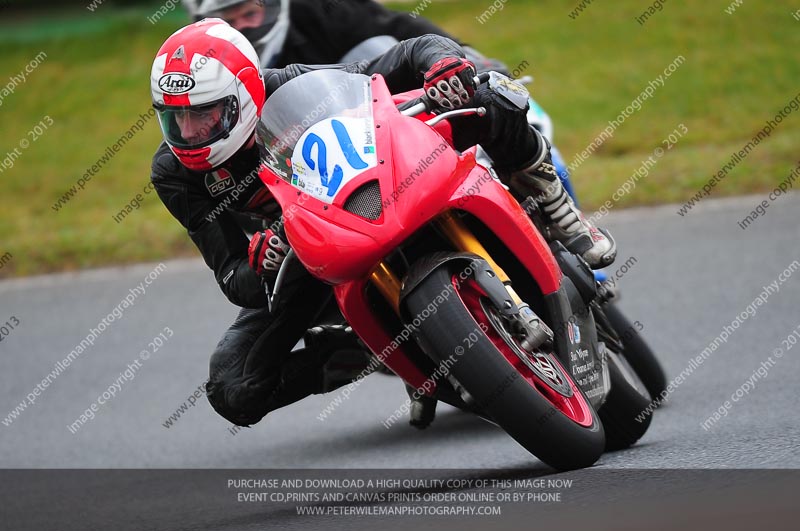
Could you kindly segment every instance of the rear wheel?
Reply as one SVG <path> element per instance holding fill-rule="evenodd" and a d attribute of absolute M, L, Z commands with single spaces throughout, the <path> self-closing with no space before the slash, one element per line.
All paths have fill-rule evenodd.
<path fill-rule="evenodd" d="M 649 428 L 652 418 L 648 407 L 651 401 L 646 390 L 642 388 L 636 377 L 617 354 L 609 353 L 608 365 L 611 390 L 598 412 L 606 432 L 606 450 L 618 450 L 628 448 L 641 438 Z"/>
<path fill-rule="evenodd" d="M 639 377 L 652 398 L 660 396 L 667 389 L 667 378 L 664 370 L 651 349 L 638 332 L 636 326 L 629 321 L 615 303 L 611 302 L 602 307 L 604 312 L 612 326 L 621 340 L 623 347 L 622 355 Z"/>
<path fill-rule="evenodd" d="M 586 397 L 559 362 L 553 352 L 526 352 L 508 329 L 506 323 L 474 280 L 459 281 L 451 263 L 443 265 L 428 276 L 404 301 L 411 315 L 420 317 L 419 333 L 426 350 L 439 365 L 439 369 L 467 402 L 474 405 L 495 422 L 525 448 L 548 465 L 563 470 L 591 466 L 603 452 L 605 441 L 603 426 Z M 432 301 L 443 301 L 431 312 Z"/>

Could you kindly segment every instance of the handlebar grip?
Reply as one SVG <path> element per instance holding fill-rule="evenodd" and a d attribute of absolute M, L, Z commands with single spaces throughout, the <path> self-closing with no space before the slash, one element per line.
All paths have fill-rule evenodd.
<path fill-rule="evenodd" d="M 479 86 L 489 81 L 490 77 L 490 72 L 485 72 L 476 76 L 474 79 L 476 86 Z"/>
<path fill-rule="evenodd" d="M 427 97 L 424 95 L 416 100 L 412 100 L 399 105 L 398 108 L 404 116 L 414 117 L 430 110 L 430 102 Z M 485 72 L 473 77 L 477 87 L 489 81 L 490 77 L 490 72 Z"/>
<path fill-rule="evenodd" d="M 417 103 L 412 106 L 401 111 L 401 115 L 413 117 L 428 111 L 428 105 L 426 101 L 421 98 Z"/>

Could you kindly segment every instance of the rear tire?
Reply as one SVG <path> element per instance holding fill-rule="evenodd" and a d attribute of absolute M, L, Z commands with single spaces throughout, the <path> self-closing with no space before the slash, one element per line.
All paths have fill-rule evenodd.
<path fill-rule="evenodd" d="M 648 429 L 652 419 L 652 415 L 647 408 L 652 401 L 635 387 L 634 383 L 627 380 L 623 374 L 626 368 L 615 358 L 616 354 L 609 353 L 608 365 L 611 389 L 604 403 L 600 408 L 598 413 L 605 429 L 606 437 L 606 450 L 621 450 L 629 447 L 639 440 Z M 632 379 L 637 376 L 631 375 Z"/>
<path fill-rule="evenodd" d="M 604 312 L 617 334 L 621 338 L 624 349 L 622 353 L 626 360 L 637 374 L 651 396 L 656 397 L 660 396 L 667 388 L 667 378 L 664 370 L 653 352 L 639 333 L 630 334 L 629 331 L 636 329 L 621 311 L 617 304 L 611 302 L 601 308 Z"/>
<path fill-rule="evenodd" d="M 560 393 L 545 379 L 529 368 L 509 344 L 481 303 L 483 292 L 474 280 L 456 281 L 456 268 L 450 263 L 440 266 L 403 300 L 410 315 L 422 316 L 418 334 L 424 349 L 440 367 L 447 367 L 447 377 L 456 389 L 463 388 L 480 409 L 532 454 L 553 468 L 567 470 L 591 466 L 601 455 L 606 445 L 602 423 L 583 393 L 551 353 L 528 354 L 534 362 L 543 363 L 566 388 L 566 393 Z M 440 301 L 448 288 L 450 294 L 432 313 L 426 310 L 434 300 Z M 443 376 L 436 385 L 442 385 Z"/>

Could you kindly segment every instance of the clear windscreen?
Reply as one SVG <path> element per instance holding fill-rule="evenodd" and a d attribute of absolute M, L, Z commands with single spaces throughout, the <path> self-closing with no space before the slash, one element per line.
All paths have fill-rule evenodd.
<path fill-rule="evenodd" d="M 291 181 L 295 169 L 292 163 L 293 158 L 302 161 L 298 154 L 304 150 L 302 145 L 298 150 L 298 143 L 323 134 L 317 130 L 317 135 L 309 133 L 309 129 L 322 122 L 344 123 L 349 130 L 352 124 L 364 123 L 364 128 L 373 129 L 370 78 L 364 75 L 347 73 L 339 70 L 326 69 L 303 74 L 283 85 L 269 97 L 265 104 L 257 132 L 268 152 L 266 163 L 282 178 Z M 374 155 L 374 138 L 371 131 L 365 131 L 361 143 L 373 144 L 370 155 Z M 331 141 L 327 153 L 331 159 L 337 142 Z M 319 146 L 315 146 L 313 156 L 318 157 Z M 334 168 L 334 161 L 330 162 L 329 167 Z M 362 157 L 364 149 L 361 145 Z"/>

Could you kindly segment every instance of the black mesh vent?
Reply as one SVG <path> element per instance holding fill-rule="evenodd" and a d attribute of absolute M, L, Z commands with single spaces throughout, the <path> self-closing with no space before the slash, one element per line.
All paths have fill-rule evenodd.
<path fill-rule="evenodd" d="M 361 217 L 372 220 L 378 219 L 382 212 L 382 208 L 380 192 L 380 188 L 377 180 L 373 180 L 363 185 L 350 195 L 344 206 L 345 210 Z"/>

